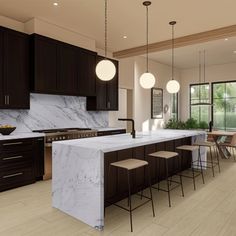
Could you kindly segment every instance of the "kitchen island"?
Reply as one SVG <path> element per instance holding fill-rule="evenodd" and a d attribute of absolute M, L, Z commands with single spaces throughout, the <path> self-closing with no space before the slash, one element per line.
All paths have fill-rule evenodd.
<path fill-rule="evenodd" d="M 104 207 L 113 202 L 119 201 L 127 196 L 127 188 L 126 177 L 122 171 L 112 170 L 108 179 L 108 168 L 111 162 L 131 158 L 144 159 L 148 160 L 151 168 L 151 176 L 153 185 L 165 177 L 163 163 L 158 164 L 156 160 L 150 159 L 147 154 L 160 150 L 165 150 L 174 151 L 177 146 L 193 143 L 196 139 L 200 140 L 205 139 L 206 133 L 202 131 L 170 130 L 158 130 L 149 132 L 137 133 L 136 138 L 133 140 L 130 134 L 124 134 L 118 135 L 66 141 L 53 142 L 52 189 L 52 203 L 54 207 L 84 222 L 93 227 L 101 230 L 104 226 Z M 141 169 L 133 173 L 132 182 L 133 192 L 139 191 L 147 186 L 147 179 L 144 171 Z M 182 153 L 183 157 L 183 168 L 188 169 L 191 164 L 191 158 L 189 158 L 189 153 Z M 177 165 L 176 160 L 173 160 L 171 172 Z M 205 158 L 204 151 L 201 155 Z M 195 159 L 198 153 L 194 153 Z"/>

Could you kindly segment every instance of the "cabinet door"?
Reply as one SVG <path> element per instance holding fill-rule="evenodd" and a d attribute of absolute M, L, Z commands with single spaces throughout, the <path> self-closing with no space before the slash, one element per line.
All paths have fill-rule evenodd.
<path fill-rule="evenodd" d="M 63 44 L 59 44 L 58 49 L 58 65 L 57 84 L 57 88 L 58 92 L 62 94 L 73 95 L 77 95 L 78 93 L 78 67 L 77 52 L 77 48 L 71 45 Z"/>
<path fill-rule="evenodd" d="M 28 35 L 18 32 L 6 29 L 4 32 L 4 70 L 3 68 L 4 74 L 4 94 L 6 97 L 6 108 L 15 108 L 13 109 L 22 108 L 29 108 L 29 40 Z"/>
<path fill-rule="evenodd" d="M 2 107 L 6 104 L 4 104 L 5 100 L 5 96 L 3 92 L 3 53 L 0 53 L 0 107 Z M 0 52 L 3 52 L 3 32 L 0 28 Z"/>
<path fill-rule="evenodd" d="M 96 53 L 84 50 L 79 50 L 79 59 L 78 57 L 79 67 L 78 75 L 79 83 L 79 95 L 82 96 L 95 96 L 96 94 L 96 76 L 95 72 L 96 60 Z"/>
<path fill-rule="evenodd" d="M 118 61 L 112 60 L 116 67 L 116 74 L 114 78 L 110 81 L 107 82 L 107 109 L 110 110 L 118 110 L 118 79 L 119 75 L 118 66 Z"/>
<path fill-rule="evenodd" d="M 35 175 L 36 179 L 43 179 L 44 171 L 44 138 L 42 137 L 43 138 L 38 138 L 34 140 L 34 163 Z"/>
<path fill-rule="evenodd" d="M 57 91 L 57 41 L 42 36 L 36 35 L 34 37 L 34 83 L 33 90 L 34 92 L 47 93 L 56 93 Z"/>

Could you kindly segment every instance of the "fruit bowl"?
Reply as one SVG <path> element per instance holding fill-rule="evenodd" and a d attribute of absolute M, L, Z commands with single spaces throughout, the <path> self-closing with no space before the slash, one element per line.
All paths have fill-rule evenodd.
<path fill-rule="evenodd" d="M 3 135 L 8 135 L 12 133 L 16 128 L 17 127 L 1 127 L 0 125 L 0 133 Z"/>

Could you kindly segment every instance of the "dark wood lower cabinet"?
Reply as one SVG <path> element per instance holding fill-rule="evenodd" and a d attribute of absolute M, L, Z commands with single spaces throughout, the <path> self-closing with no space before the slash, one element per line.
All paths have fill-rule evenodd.
<path fill-rule="evenodd" d="M 123 170 L 119 170 L 113 167 L 109 167 L 112 162 L 118 161 L 130 158 L 134 158 L 142 160 L 148 160 L 151 174 L 152 185 L 166 178 L 165 167 L 164 161 L 153 158 L 148 156 L 150 153 L 163 150 L 174 151 L 177 146 L 184 145 L 191 145 L 191 138 L 185 138 L 181 139 L 171 141 L 154 144 L 132 148 L 113 152 L 105 153 L 104 156 L 104 186 L 105 206 L 108 206 L 113 203 L 123 199 L 128 196 L 127 171 Z M 148 187 L 148 178 L 147 167 L 145 172 L 143 167 L 133 171 L 131 179 L 132 192 L 135 193 L 147 187 Z M 169 161 L 168 165 L 170 168 L 170 173 L 174 173 L 178 168 L 180 163 L 178 158 L 174 158 Z M 189 158 L 190 153 L 189 155 L 186 151 L 183 155 L 183 162 L 182 166 L 184 170 L 191 166 L 191 158 Z"/>
<path fill-rule="evenodd" d="M 0 141 L 0 191 L 2 191 L 22 186 L 33 183 L 38 180 L 42 179 L 44 172 L 44 138 L 31 138 L 27 139 L 15 139 L 4 141 Z"/>

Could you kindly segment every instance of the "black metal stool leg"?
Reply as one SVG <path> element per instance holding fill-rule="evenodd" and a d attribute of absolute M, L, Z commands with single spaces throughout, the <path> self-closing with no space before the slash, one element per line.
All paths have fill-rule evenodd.
<path fill-rule="evenodd" d="M 148 168 L 148 174 L 149 178 L 148 176 L 149 181 L 149 185 L 150 195 L 152 207 L 153 215 L 153 217 L 155 217 L 155 213 L 153 200 L 152 189 L 151 178 L 151 174 L 150 167 L 146 167 L 144 168 Z"/>
<path fill-rule="evenodd" d="M 214 169 L 214 165 L 212 152 L 212 148 L 210 146 L 210 156 L 211 160 L 212 174 L 214 178 L 215 176 Z"/>
<path fill-rule="evenodd" d="M 203 184 L 205 184 L 204 176 L 203 171 L 202 165 L 201 154 L 200 148 L 199 146 L 198 155 L 200 165 L 202 178 Z"/>
<path fill-rule="evenodd" d="M 194 165 L 193 158 L 192 160 L 192 164 L 191 162 L 192 168 L 191 166 L 192 172 L 192 176 L 194 188 L 195 191 L 196 189 L 195 176 Z"/>
<path fill-rule="evenodd" d="M 218 150 L 216 146 L 214 146 L 216 158 L 217 159 L 217 163 L 219 171 L 220 174 L 221 171 L 220 166 L 219 155 Z"/>
<path fill-rule="evenodd" d="M 159 169 L 158 174 L 158 192 L 160 188 L 160 171 L 161 167 L 160 163 L 161 165 L 161 160 L 159 157 L 158 162 Z"/>
<path fill-rule="evenodd" d="M 131 197 L 131 193 L 130 178 L 130 173 L 128 169 L 127 171 L 128 185 L 128 189 L 129 195 L 128 200 L 129 198 L 129 206 L 130 220 L 131 232 L 133 232 L 133 228 L 132 217 L 132 212 Z"/>
<path fill-rule="evenodd" d="M 179 175 L 180 181 L 182 193 L 183 198 L 184 196 L 183 184 L 182 179 L 182 156 L 177 157 L 179 158 L 180 165 L 179 172 L 180 170 Z"/>
<path fill-rule="evenodd" d="M 167 159 L 165 162 L 166 168 L 166 179 L 167 187 L 168 197 L 169 203 L 169 207 L 171 207 L 170 193 L 169 178 L 168 163 Z"/>

